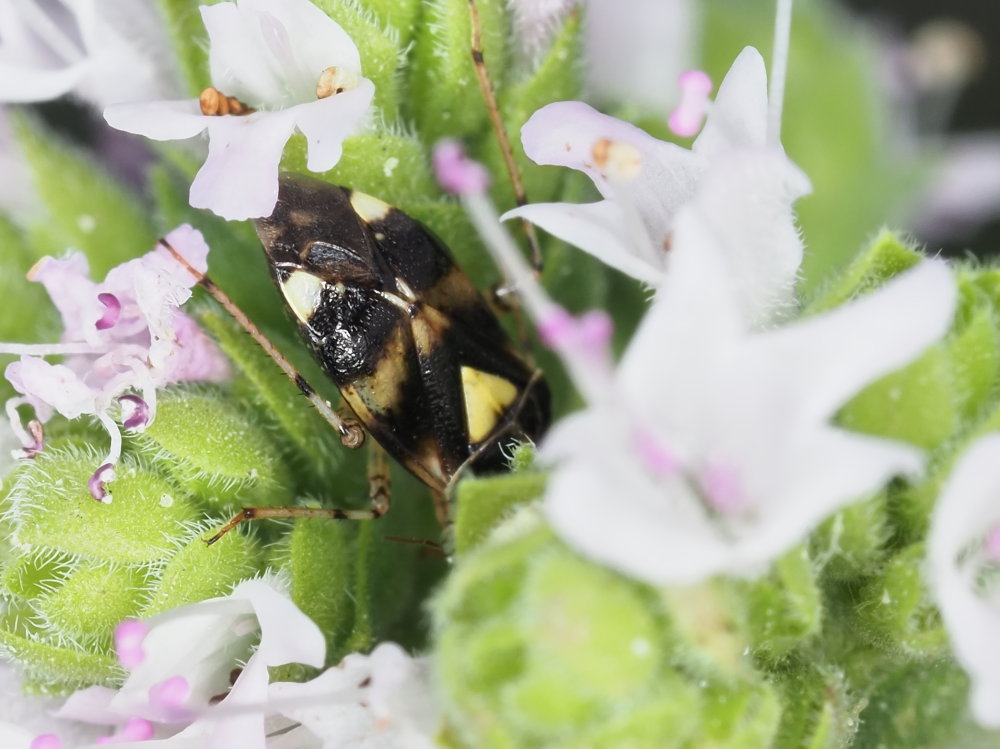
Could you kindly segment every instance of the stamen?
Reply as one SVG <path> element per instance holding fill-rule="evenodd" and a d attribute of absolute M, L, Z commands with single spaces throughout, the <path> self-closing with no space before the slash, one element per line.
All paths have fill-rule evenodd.
<path fill-rule="evenodd" d="M 708 97 L 713 87 L 711 79 L 703 70 L 688 70 L 679 75 L 679 84 L 681 88 L 681 98 L 677 107 L 668 118 L 668 124 L 672 131 L 681 137 L 692 137 L 697 134 L 701 127 L 709 106 L 709 101 Z"/>
<path fill-rule="evenodd" d="M 95 324 L 96 330 L 105 330 L 114 326 L 117 322 L 120 316 L 122 307 L 120 302 L 115 295 L 108 293 L 100 293 L 97 297 L 98 301 L 105 306 L 105 311 L 101 318 Z"/>
<path fill-rule="evenodd" d="M 784 93 L 787 70 L 792 10 L 792 0 L 777 0 L 775 28 L 768 100 L 768 126 L 767 131 L 768 143 L 773 146 L 779 146 Z"/>
<path fill-rule="evenodd" d="M 190 685 L 185 677 L 176 675 L 150 687 L 149 692 L 149 700 L 151 705 L 167 709 L 169 711 L 175 711 L 183 706 L 191 692 Z"/>
<path fill-rule="evenodd" d="M 42 734 L 35 737 L 30 744 L 30 749 L 62 749 L 62 742 L 56 734 Z"/>
<path fill-rule="evenodd" d="M 642 164 L 640 152 L 631 144 L 606 138 L 602 138 L 596 142 L 592 148 L 592 155 L 595 163 L 609 179 L 619 181 L 631 181 L 639 174 Z"/>
<path fill-rule="evenodd" d="M 322 99 L 356 88 L 360 81 L 359 75 L 353 71 L 335 66 L 331 66 L 322 71 L 316 85 L 316 99 Z"/>
<path fill-rule="evenodd" d="M 199 97 L 199 103 L 202 114 L 208 116 L 218 116 L 231 115 L 238 116 L 252 114 L 255 110 L 239 100 L 238 98 L 226 95 L 214 87 L 208 87 L 202 91 Z"/>
<path fill-rule="evenodd" d="M 114 480 L 115 476 L 114 465 L 110 463 L 105 463 L 99 467 L 88 481 L 88 488 L 93 498 L 98 501 L 104 503 L 110 503 L 110 496 L 105 489 L 105 484 Z"/>
<path fill-rule="evenodd" d="M 128 720 L 124 725 L 119 733 L 109 736 L 102 736 L 97 738 L 96 743 L 99 745 L 105 745 L 148 740 L 154 737 L 154 728 L 151 722 L 142 718 L 135 717 Z"/>
<path fill-rule="evenodd" d="M 711 508 L 721 515 L 734 515 L 745 509 L 747 505 L 747 498 L 738 471 L 731 465 L 716 464 L 707 466 L 701 473 L 699 479 L 699 485 L 705 499 Z"/>
<path fill-rule="evenodd" d="M 27 430 L 23 427 L 17 407 L 30 403 L 26 397 L 15 397 L 7 400 L 5 406 L 6 414 L 12 430 L 22 445 L 21 449 L 12 451 L 12 456 L 16 459 L 31 459 L 44 448 L 44 429 L 40 421 L 36 419 L 29 421 Z"/>
<path fill-rule="evenodd" d="M 141 664 L 145 658 L 142 644 L 149 631 L 148 627 L 144 622 L 136 620 L 124 620 L 114 630 L 114 641 L 117 658 L 123 667 L 131 670 Z"/>
<path fill-rule="evenodd" d="M 118 400 L 121 406 L 121 412 L 122 424 L 125 429 L 132 430 L 137 430 L 149 423 L 149 408 L 147 402 L 138 396 L 131 394 L 119 396 Z"/>
<path fill-rule="evenodd" d="M 117 463 L 121 455 L 122 443 L 121 433 L 117 425 L 106 411 L 98 411 L 95 415 L 107 431 L 111 440 L 108 453 L 105 459 L 105 464 L 113 465 Z"/>
<path fill-rule="evenodd" d="M 455 139 L 442 139 L 435 144 L 432 157 L 433 167 L 437 181 L 445 190 L 461 196 L 473 193 L 482 194 L 489 188 L 490 177 L 483 165 L 468 158 L 462 145 Z"/>
<path fill-rule="evenodd" d="M 988 532 L 983 543 L 983 551 L 989 561 L 996 562 L 1000 562 L 1000 523 L 996 523 Z"/>

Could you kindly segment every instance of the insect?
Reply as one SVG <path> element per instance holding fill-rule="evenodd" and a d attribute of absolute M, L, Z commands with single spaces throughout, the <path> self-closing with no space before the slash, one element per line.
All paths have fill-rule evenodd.
<path fill-rule="evenodd" d="M 389 510 L 387 453 L 433 490 L 439 520 L 446 521 L 446 493 L 453 480 L 465 470 L 492 472 L 505 469 L 504 447 L 513 440 L 538 439 L 549 425 L 549 390 L 542 376 L 518 354 L 490 307 L 438 238 L 419 222 L 371 195 L 300 176 L 285 176 L 280 179 L 278 202 L 271 216 L 255 221 L 273 278 L 300 333 L 325 372 L 338 387 L 349 413 L 346 418 L 334 412 L 268 342 L 269 353 L 339 431 L 345 445 L 356 448 L 364 441 L 362 427 L 376 442 L 369 461 L 371 510 L 247 507 L 209 541 L 214 542 L 241 521 L 264 517 L 326 517 L 340 519 L 376 518 Z M 199 280 L 228 309 L 232 304 L 206 276 Z M 252 324 L 238 311 L 229 310 L 242 322 Z"/>
<path fill-rule="evenodd" d="M 330 379 L 337 385 L 349 414 L 342 416 L 328 405 L 216 285 L 167 247 L 257 341 L 340 434 L 345 447 L 360 447 L 367 432 L 376 441 L 369 455 L 370 510 L 262 507 L 246 507 L 207 542 L 212 544 L 243 520 L 267 517 L 362 519 L 381 517 L 389 508 L 388 453 L 431 489 L 439 522 L 447 523 L 449 487 L 463 471 L 490 472 L 505 468 L 504 446 L 515 440 L 538 439 L 550 424 L 550 395 L 543 377 L 518 354 L 489 306 L 435 235 L 417 221 L 373 196 L 302 176 L 281 177 L 277 203 L 272 215 L 254 222 L 277 287 L 304 340 Z M 478 9 L 475 0 L 470 0 L 471 58 L 518 204 L 527 200 L 484 61 Z M 202 93 L 202 113 L 244 114 L 253 110 L 212 88 Z M 525 221 L 525 231 L 536 272 L 542 268 L 534 229 Z"/>

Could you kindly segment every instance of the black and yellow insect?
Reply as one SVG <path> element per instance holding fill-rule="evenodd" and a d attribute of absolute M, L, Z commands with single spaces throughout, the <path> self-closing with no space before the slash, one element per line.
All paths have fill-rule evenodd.
<path fill-rule="evenodd" d="M 375 518 L 388 510 L 388 480 L 382 449 L 433 490 L 440 520 L 447 516 L 444 497 L 449 486 L 464 469 L 490 473 L 506 468 L 505 447 L 514 441 L 537 440 L 550 424 L 550 394 L 543 377 L 520 356 L 487 303 L 438 238 L 417 220 L 371 195 L 300 176 L 284 176 L 279 183 L 279 197 L 271 216 L 254 221 L 274 280 L 313 355 L 339 389 L 350 416 L 337 415 L 210 280 L 198 273 L 201 284 L 239 319 L 341 434 L 344 444 L 355 448 L 363 442 L 362 427 L 378 443 L 370 469 L 372 510 L 300 508 L 246 508 L 209 541 L 214 542 L 242 520 L 265 517 Z"/>

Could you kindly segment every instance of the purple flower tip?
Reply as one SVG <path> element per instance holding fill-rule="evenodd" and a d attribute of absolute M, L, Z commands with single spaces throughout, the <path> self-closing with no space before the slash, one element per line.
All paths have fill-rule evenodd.
<path fill-rule="evenodd" d="M 679 77 L 679 82 L 681 89 L 681 98 L 677 107 L 668 119 L 668 123 L 673 132 L 683 137 L 690 137 L 696 135 L 701 126 L 708 108 L 708 96 L 712 90 L 712 82 L 710 78 L 704 71 L 696 70 L 690 70 L 682 73 Z"/>
<path fill-rule="evenodd" d="M 149 407 L 145 400 L 133 394 L 129 394 L 118 397 L 122 410 L 121 418 L 124 428 L 130 430 L 145 426 L 148 422 L 149 418 Z"/>
<path fill-rule="evenodd" d="M 134 620 L 125 620 L 114 629 L 114 640 L 116 652 L 119 661 L 126 669 L 132 669 L 142 663 L 145 658 L 145 654 L 142 648 L 142 644 L 149 630 L 145 622 Z"/>
<path fill-rule="evenodd" d="M 113 327 L 117 322 L 121 313 L 121 303 L 117 297 L 113 294 L 107 293 L 100 293 L 97 297 L 99 302 L 105 306 L 105 310 L 101 318 L 95 323 L 95 327 L 99 330 L 105 330 Z"/>
<path fill-rule="evenodd" d="M 182 707 L 191 690 L 188 682 L 185 677 L 178 675 L 169 678 L 152 686 L 149 690 L 149 700 L 151 705 L 173 710 Z"/>
<path fill-rule="evenodd" d="M 1000 561 L 1000 524 L 996 524 L 988 531 L 983 545 L 983 549 L 985 554 L 990 561 Z"/>
<path fill-rule="evenodd" d="M 662 477 L 670 476 L 676 473 L 680 466 L 679 462 L 672 452 L 665 447 L 654 435 L 644 429 L 636 429 L 633 435 L 633 441 L 639 457 L 652 474 Z"/>
<path fill-rule="evenodd" d="M 62 743 L 58 736 L 54 734 L 49 733 L 47 734 L 42 734 L 35 737 L 30 744 L 30 749 L 62 749 Z"/>
<path fill-rule="evenodd" d="M 441 139 L 434 145 L 432 160 L 437 182 L 446 190 L 459 195 L 480 194 L 485 192 L 490 182 L 489 174 L 483 165 L 468 158 L 462 145 L 455 139 Z"/>
<path fill-rule="evenodd" d="M 745 509 L 747 502 L 747 497 L 743 488 L 740 475 L 734 467 L 726 465 L 710 465 L 702 473 L 699 483 L 709 505 L 721 515 L 734 515 Z"/>
<path fill-rule="evenodd" d="M 105 484 L 115 479 L 114 465 L 110 463 L 105 463 L 97 469 L 88 481 L 88 488 L 93 498 L 98 501 L 104 502 L 108 495 L 105 489 Z"/>

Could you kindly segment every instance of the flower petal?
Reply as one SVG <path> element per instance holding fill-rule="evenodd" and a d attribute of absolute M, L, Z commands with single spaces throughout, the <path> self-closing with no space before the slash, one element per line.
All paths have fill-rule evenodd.
<path fill-rule="evenodd" d="M 995 590 L 978 590 L 976 554 L 969 555 L 969 548 L 1000 523 L 1000 435 L 993 434 L 980 439 L 971 446 L 955 467 L 935 507 L 928 539 L 929 580 L 951 639 L 956 657 L 971 678 L 971 705 L 974 716 L 981 725 L 990 728 L 1000 728 L 1000 652 L 996 636 L 1000 628 L 1000 611 Z"/>
<path fill-rule="evenodd" d="M 501 216 L 501 221 L 516 218 L 526 219 L 551 234 L 589 253 L 603 262 L 647 284 L 656 285 L 662 282 L 664 269 L 648 262 L 636 254 L 628 237 L 623 234 L 624 217 L 619 207 L 612 200 L 586 204 L 558 203 L 538 203 L 525 205 L 511 210 Z"/>
<path fill-rule="evenodd" d="M 85 414 L 94 414 L 98 410 L 97 403 L 100 392 L 86 385 L 74 371 L 62 364 L 51 364 L 40 358 L 24 356 L 19 361 L 11 362 L 6 368 L 5 377 L 17 391 L 25 395 L 33 406 L 39 419 L 45 421 L 49 406 L 53 408 L 68 419 L 74 419 Z"/>
<path fill-rule="evenodd" d="M 362 79 L 358 87 L 326 98 L 299 105 L 289 110 L 294 113 L 296 126 L 306 136 L 308 143 L 308 169 L 315 172 L 323 172 L 333 168 L 341 157 L 343 140 L 355 130 L 368 111 L 374 94 L 374 85 L 367 79 Z"/>
<path fill-rule="evenodd" d="M 754 47 L 746 47 L 739 54 L 721 84 L 704 128 L 692 147 L 699 155 L 713 157 L 732 148 L 743 147 L 759 148 L 766 144 L 768 107 L 767 74 L 764 60 Z"/>
<path fill-rule="evenodd" d="M 294 109 L 267 113 L 260 112 L 242 117 L 227 116 L 213 118 L 209 125 L 210 141 L 208 158 L 193 181 L 190 191 L 190 204 L 197 208 L 206 208 L 229 220 L 242 220 L 270 215 L 277 200 L 278 190 L 278 168 L 284 145 L 294 129 L 295 117 Z"/>
<path fill-rule="evenodd" d="M 166 141 L 191 138 L 205 130 L 213 119 L 201 114 L 197 99 L 186 100 L 117 104 L 104 109 L 104 118 L 111 127 L 155 140 Z"/>
<path fill-rule="evenodd" d="M 536 111 L 522 127 L 521 137 L 525 152 L 536 164 L 566 166 L 586 173 L 605 197 L 611 197 L 612 192 L 605 177 L 594 162 L 593 150 L 597 141 L 606 140 L 629 144 L 639 152 L 642 167 L 635 183 L 650 186 L 654 192 L 662 193 L 658 201 L 665 204 L 681 202 L 672 196 L 677 192 L 688 196 L 693 190 L 696 170 L 695 161 L 690 152 L 674 144 L 658 140 L 636 126 L 599 112 L 583 102 L 565 101 L 549 104 Z"/>

